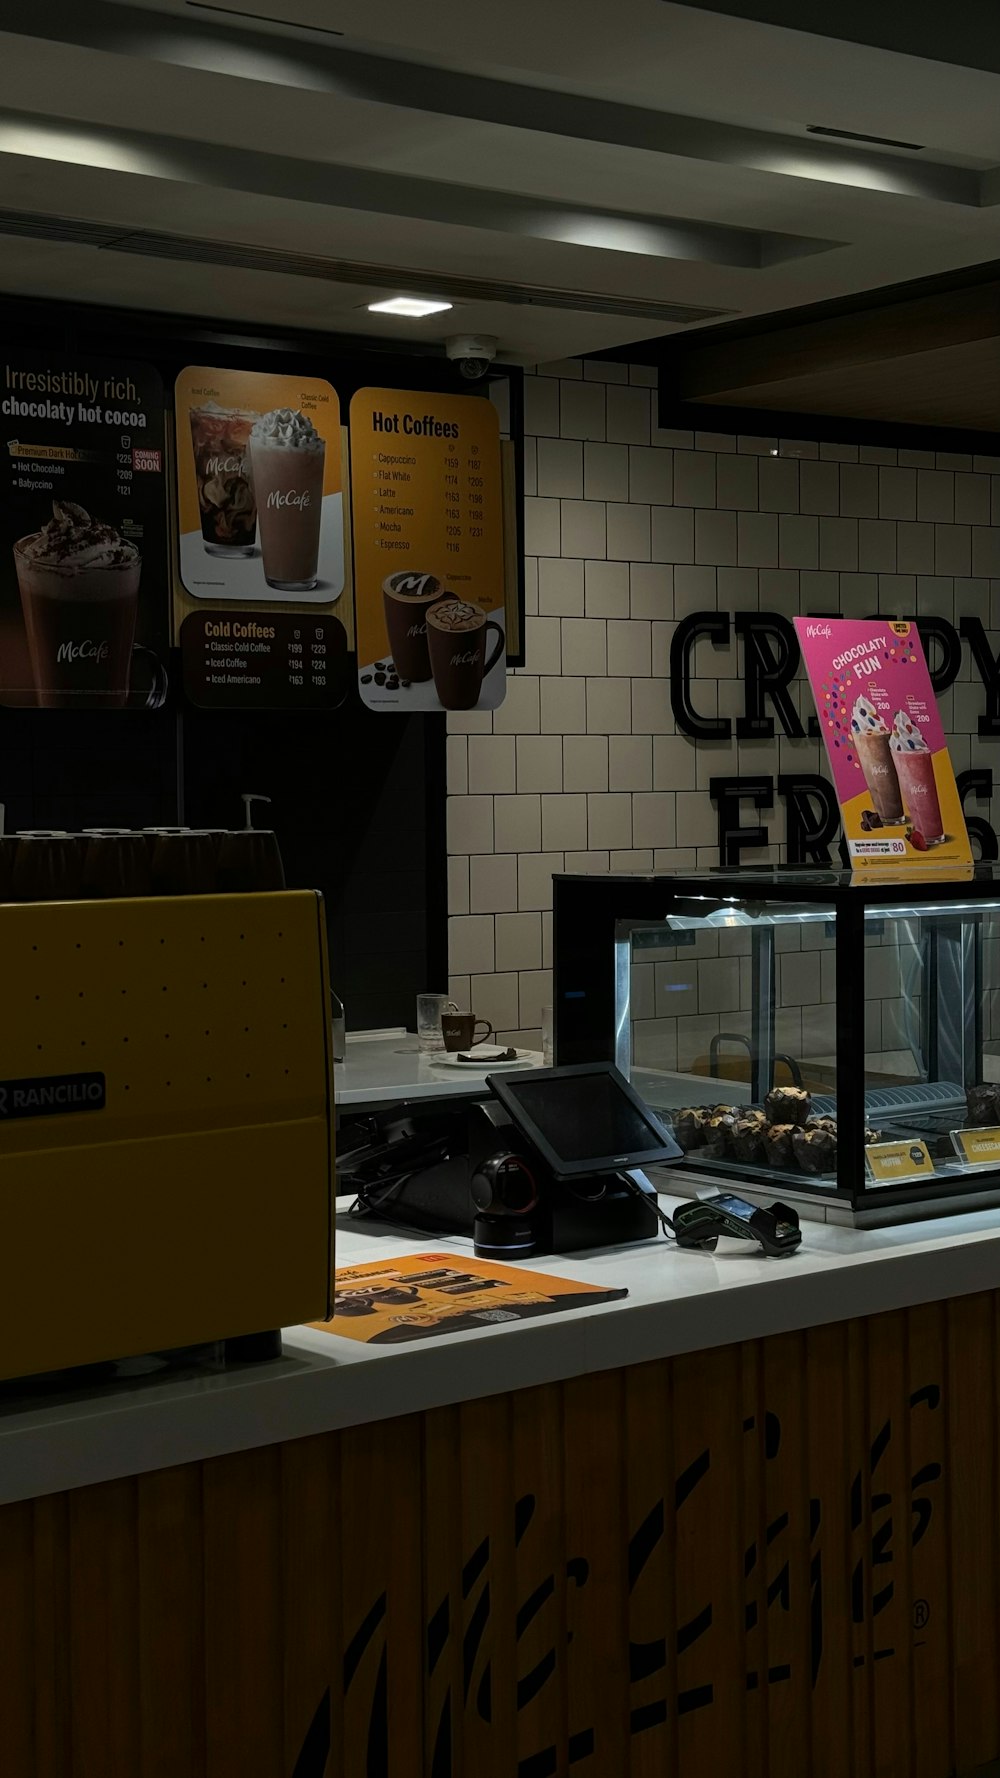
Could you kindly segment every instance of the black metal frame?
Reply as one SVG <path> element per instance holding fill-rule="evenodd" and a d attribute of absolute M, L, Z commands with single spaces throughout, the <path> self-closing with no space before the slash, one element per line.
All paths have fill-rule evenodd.
<path fill-rule="evenodd" d="M 832 908 L 835 934 L 835 1024 L 838 1155 L 837 1187 L 812 1185 L 804 1174 L 795 1178 L 793 1191 L 861 1211 L 880 1207 L 923 1205 L 941 1210 L 948 1199 L 1000 1192 L 1000 1168 L 975 1168 L 956 1178 L 937 1177 L 932 1185 L 871 1186 L 865 1169 L 864 965 L 865 911 L 906 901 L 918 909 L 973 902 L 1000 905 L 1000 867 L 982 863 L 963 876 L 860 878 L 845 872 L 791 867 L 718 869 L 695 873 L 554 876 L 554 1041 L 558 1065 L 616 1059 L 616 941 L 627 926 L 655 924 L 672 912 L 704 916 L 733 902 L 792 902 Z M 981 914 L 953 915 L 926 915 L 931 956 L 927 993 L 936 997 L 929 1027 L 938 1041 L 944 1008 L 957 1015 L 955 1049 L 963 1084 L 971 1085 L 982 1042 L 982 980 Z M 774 982 L 773 932 L 755 927 L 752 957 L 755 1008 L 767 1022 L 767 985 Z M 951 965 L 957 946 L 974 981 L 973 1005 L 955 1007 L 956 975 Z M 767 1090 L 758 1053 L 751 1087 L 758 1102 Z M 771 1171 L 767 1183 L 777 1190 L 781 1176 Z"/>

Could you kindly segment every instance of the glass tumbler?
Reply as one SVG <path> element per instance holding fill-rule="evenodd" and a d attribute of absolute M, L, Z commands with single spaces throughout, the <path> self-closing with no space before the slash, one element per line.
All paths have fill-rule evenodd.
<path fill-rule="evenodd" d="M 455 1012 L 459 1009 L 446 995 L 426 993 L 417 996 L 417 1030 L 419 1051 L 424 1054 L 443 1053 L 445 1048 L 441 1025 L 442 1014 L 446 1011 Z"/>

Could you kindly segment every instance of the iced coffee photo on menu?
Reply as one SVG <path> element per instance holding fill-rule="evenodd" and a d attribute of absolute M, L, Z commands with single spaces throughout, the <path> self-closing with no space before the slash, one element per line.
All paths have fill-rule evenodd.
<path fill-rule="evenodd" d="M 966 865 L 973 859 L 954 773 L 929 672 L 916 625 L 903 619 L 854 620 L 798 617 L 794 621 L 839 802 L 850 859 L 854 869 L 893 868 L 909 864 Z"/>
<path fill-rule="evenodd" d="M 176 379 L 175 398 L 180 580 L 187 595 L 210 602 L 332 604 L 342 593 L 345 575 L 340 409 L 336 391 L 323 379 L 206 367 L 189 367 Z"/>

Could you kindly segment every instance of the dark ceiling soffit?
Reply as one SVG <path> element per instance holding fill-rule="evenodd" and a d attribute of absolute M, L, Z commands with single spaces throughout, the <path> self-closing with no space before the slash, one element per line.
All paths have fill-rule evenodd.
<path fill-rule="evenodd" d="M 404 285 L 412 292 L 439 296 L 446 287 L 448 296 L 470 302 L 494 302 L 657 321 L 662 325 L 688 325 L 726 312 L 687 304 L 578 291 L 556 286 L 527 285 L 506 281 L 387 266 L 369 262 L 339 260 L 240 243 L 211 241 L 194 237 L 138 230 L 39 213 L 0 210 L 0 236 L 69 243 L 107 252 L 311 278 L 330 283 L 391 289 Z"/>
<path fill-rule="evenodd" d="M 1000 259 L 825 301 L 715 325 L 683 338 L 658 336 L 586 355 L 600 360 L 639 363 L 649 366 L 666 366 L 704 346 L 721 347 L 732 341 L 764 339 L 768 335 L 780 335 L 802 326 L 853 315 L 867 315 L 924 297 L 937 298 L 1000 281 Z"/>
<path fill-rule="evenodd" d="M 280 34 L 191 15 L 180 18 L 98 0 L 53 0 L 29 10 L 23 0 L 0 0 L 0 31 L 157 61 L 174 66 L 230 74 L 232 49 L 266 54 L 272 65 L 260 80 L 384 105 L 768 172 L 781 173 L 781 156 L 794 150 L 795 177 L 837 178 L 847 153 L 854 164 L 862 157 L 866 172 L 884 175 L 886 191 L 976 207 L 999 201 L 995 181 L 983 170 L 939 164 L 930 159 L 849 147 L 813 136 L 760 131 L 391 59 L 335 46 L 306 30 Z M 281 77 L 274 68 L 275 42 L 281 42 Z M 151 18 L 156 17 L 156 33 L 151 42 Z"/>
<path fill-rule="evenodd" d="M 874 0 L 680 0 L 687 7 L 960 66 L 1000 73 L 1000 7 L 995 0 L 952 0 L 944 7 L 941 0 L 897 0 L 896 5 Z"/>
<path fill-rule="evenodd" d="M 907 423 L 888 422 L 769 409 L 742 408 L 678 401 L 661 370 L 658 397 L 658 424 L 662 429 L 767 440 L 785 440 L 902 449 L 925 450 L 1000 457 L 1000 432 Z"/>
<path fill-rule="evenodd" d="M 672 359 L 670 370 L 679 399 L 697 400 L 731 395 L 746 401 L 753 386 L 781 384 L 806 375 L 832 375 L 843 369 L 912 358 L 944 347 L 994 339 L 1000 334 L 1000 281 L 899 302 L 890 307 L 856 311 L 796 325 L 791 322 L 782 331 L 737 339 L 719 339 L 713 329 L 689 340 L 689 349 Z"/>
<path fill-rule="evenodd" d="M 583 206 L 399 174 L 109 126 L 87 124 L 88 136 L 147 159 L 150 172 L 160 179 L 290 201 L 483 230 L 589 249 L 633 252 L 637 257 L 760 269 L 841 245 L 835 242 L 622 211 L 596 210 Z M 36 114 L 0 108 L 0 120 L 34 129 L 45 127 Z M 617 229 L 634 232 L 635 245 L 621 247 Z M 607 243 L 594 237 L 606 225 Z"/>

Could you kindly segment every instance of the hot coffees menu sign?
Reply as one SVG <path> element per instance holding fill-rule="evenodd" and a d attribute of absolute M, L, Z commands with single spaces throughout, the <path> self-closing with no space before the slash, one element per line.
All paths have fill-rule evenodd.
<path fill-rule="evenodd" d="M 179 574 L 182 587 L 199 608 L 185 607 L 179 614 L 185 689 L 196 703 L 220 707 L 328 706 L 339 700 L 346 643 L 343 627 L 331 613 L 344 588 L 345 570 L 340 408 L 336 391 L 323 379 L 206 367 L 188 367 L 177 379 L 175 394 Z"/>
<path fill-rule="evenodd" d="M 411 711 L 490 709 L 501 704 L 507 687 L 499 427 L 495 408 L 484 398 L 368 388 L 353 396 L 350 415 L 358 667 L 361 699 L 372 708 Z"/>
<path fill-rule="evenodd" d="M 2 357 L 0 400 L 5 429 L 0 504 L 6 535 L 0 557 L 0 701 L 9 706 L 57 709 L 117 709 L 161 706 L 165 698 L 169 621 L 164 474 L 163 386 L 152 367 L 138 363 L 83 359 L 59 353 L 9 353 Z"/>
<path fill-rule="evenodd" d="M 851 861 L 856 869 L 915 863 L 954 866 L 972 864 L 972 855 L 958 791 L 926 662 L 915 624 L 884 619 L 855 620 L 798 617 L 794 621 L 813 693 L 839 802 Z"/>

